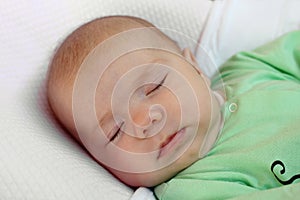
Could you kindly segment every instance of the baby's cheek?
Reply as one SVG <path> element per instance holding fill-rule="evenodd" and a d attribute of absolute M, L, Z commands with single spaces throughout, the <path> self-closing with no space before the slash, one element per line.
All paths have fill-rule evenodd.
<path fill-rule="evenodd" d="M 164 86 L 164 90 L 161 94 L 161 95 L 157 101 L 158 105 L 160 103 L 163 108 L 165 109 L 166 113 L 166 122 L 165 127 L 166 129 L 177 130 L 180 128 L 181 118 L 182 120 L 182 115 L 180 101 L 179 97 L 173 92 L 169 89 L 165 87 Z"/>
<path fill-rule="evenodd" d="M 126 133 L 121 133 L 123 134 L 120 138 L 116 143 L 115 145 L 122 151 L 124 151 L 134 153 L 149 153 L 158 150 L 159 144 L 158 139 L 157 141 L 155 137 L 151 137 L 143 139 L 136 138 Z"/>

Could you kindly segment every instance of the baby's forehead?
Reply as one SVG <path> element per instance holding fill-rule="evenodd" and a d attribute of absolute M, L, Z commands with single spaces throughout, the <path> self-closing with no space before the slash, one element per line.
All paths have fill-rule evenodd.
<path fill-rule="evenodd" d="M 158 50 L 142 50 L 138 51 L 135 51 L 122 56 L 121 56 L 105 68 L 102 75 L 99 79 L 98 89 L 100 94 L 105 95 L 111 94 L 116 87 L 121 87 L 124 89 L 121 91 L 126 91 L 131 90 L 130 85 L 136 88 L 155 81 L 162 75 L 164 71 L 168 70 L 167 59 L 164 57 L 162 52 L 155 52 Z M 160 53 L 160 56 L 157 56 L 157 53 Z"/>
<path fill-rule="evenodd" d="M 129 77 L 126 82 L 122 82 L 124 85 L 133 84 L 136 79 L 149 70 L 145 65 L 154 65 L 159 60 L 164 59 L 164 54 L 170 54 L 169 50 L 174 52 L 174 48 L 170 46 L 168 41 L 163 38 L 155 31 L 143 28 L 144 29 L 136 29 L 123 33 L 123 32 L 108 39 L 98 44 L 87 56 L 82 64 L 81 63 L 82 74 L 88 74 L 88 76 L 84 75 L 82 78 L 84 83 L 91 85 L 97 84 L 100 94 L 110 94 L 117 83 L 120 83 L 123 77 Z M 139 69 L 134 73 L 128 73 L 134 69 Z M 84 87 L 93 87 L 87 85 Z M 155 67 L 159 69 L 159 66 Z"/>
<path fill-rule="evenodd" d="M 163 59 L 159 57 L 157 57 L 150 53 L 145 51 L 146 50 L 140 50 L 142 51 L 137 51 L 125 54 L 116 59 L 111 63 L 107 66 L 105 66 L 105 68 L 100 79 L 103 79 L 103 81 L 114 82 L 118 81 L 118 80 L 127 76 L 130 74 L 132 79 L 135 79 L 143 76 L 149 73 L 155 69 L 158 69 L 163 67 L 158 63 L 163 61 Z"/>

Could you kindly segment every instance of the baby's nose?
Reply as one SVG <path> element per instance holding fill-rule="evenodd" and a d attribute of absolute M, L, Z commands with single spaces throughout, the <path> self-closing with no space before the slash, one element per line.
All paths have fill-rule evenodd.
<path fill-rule="evenodd" d="M 160 105 L 156 104 L 154 105 L 152 105 L 149 109 L 149 113 L 151 122 L 149 123 L 156 124 L 160 122 L 158 121 L 161 121 L 163 117 L 163 114 L 164 110 Z"/>
<path fill-rule="evenodd" d="M 150 107 L 148 111 L 149 111 L 146 116 L 147 116 L 148 120 L 147 124 L 144 124 L 144 126 L 140 127 L 140 131 L 138 131 L 139 137 L 144 138 L 151 137 L 157 134 L 161 131 L 163 127 L 165 122 L 164 118 L 165 114 L 166 113 L 164 108 L 161 105 L 157 104 L 156 104 L 151 106 Z"/>

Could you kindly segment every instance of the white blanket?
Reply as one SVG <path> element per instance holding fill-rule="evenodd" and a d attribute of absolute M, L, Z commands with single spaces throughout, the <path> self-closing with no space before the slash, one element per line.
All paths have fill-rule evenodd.
<path fill-rule="evenodd" d="M 223 63 L 231 56 L 240 51 L 245 51 L 253 49 L 270 41 L 281 35 L 290 31 L 300 29 L 300 11 L 299 13 L 300 4 L 300 0 L 219 0 L 215 0 L 213 4 L 206 24 L 199 40 L 200 42 L 198 47 L 196 50 L 196 57 L 200 63 L 200 67 L 205 71 L 207 75 L 211 77 L 221 65 Z"/>

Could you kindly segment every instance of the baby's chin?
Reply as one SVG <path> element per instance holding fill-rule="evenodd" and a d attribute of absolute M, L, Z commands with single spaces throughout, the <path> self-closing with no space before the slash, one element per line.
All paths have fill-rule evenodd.
<path fill-rule="evenodd" d="M 124 172 L 113 169 L 109 169 L 109 171 L 113 174 L 120 180 L 124 183 L 130 186 L 135 187 L 152 187 L 160 184 L 166 181 L 175 175 L 177 173 L 169 174 L 170 173 L 167 174 L 162 171 L 164 170 L 152 171 L 154 172 L 140 173 L 134 173 Z"/>
<path fill-rule="evenodd" d="M 130 186 L 137 187 L 153 187 L 167 181 L 186 168 L 191 165 L 196 161 L 199 159 L 199 148 L 197 144 L 194 144 L 192 148 L 189 149 L 189 151 L 185 152 L 184 156 L 181 157 L 171 164 L 163 168 L 154 171 L 143 173 L 137 173 L 120 171 L 116 169 L 109 167 L 105 167 L 121 181 L 126 184 Z"/>

